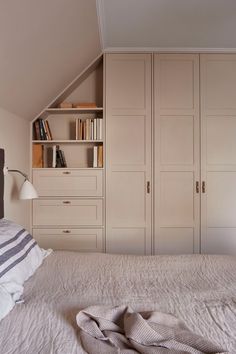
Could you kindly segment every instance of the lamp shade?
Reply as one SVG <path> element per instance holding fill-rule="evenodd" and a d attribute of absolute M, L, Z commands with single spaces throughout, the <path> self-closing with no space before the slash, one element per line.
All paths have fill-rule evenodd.
<path fill-rule="evenodd" d="M 26 179 L 22 185 L 22 186 L 19 193 L 19 199 L 24 199 L 22 200 L 29 199 L 33 199 L 38 198 L 38 196 L 37 192 L 32 184 Z"/>

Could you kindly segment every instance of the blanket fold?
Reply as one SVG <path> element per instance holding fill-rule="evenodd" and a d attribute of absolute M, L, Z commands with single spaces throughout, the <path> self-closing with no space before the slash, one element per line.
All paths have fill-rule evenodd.
<path fill-rule="evenodd" d="M 169 354 L 182 354 L 186 353 L 193 354 L 205 354 L 227 353 L 220 346 L 192 332 L 186 327 L 184 323 L 172 315 L 159 312 L 142 312 L 138 313 L 132 310 L 129 306 L 122 305 L 117 307 L 99 306 L 91 306 L 79 312 L 75 318 L 80 329 L 80 335 L 85 350 L 90 354 L 132 354 L 136 353 L 147 354 L 160 354 L 164 353 Z"/>

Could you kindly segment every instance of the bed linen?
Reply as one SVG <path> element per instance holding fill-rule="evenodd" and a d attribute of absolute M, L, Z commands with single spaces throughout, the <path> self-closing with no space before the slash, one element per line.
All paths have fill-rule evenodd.
<path fill-rule="evenodd" d="M 85 353 L 81 345 L 78 327 L 76 323 L 76 316 L 79 311 L 91 305 L 109 305 L 114 306 L 124 304 L 131 306 L 135 311 L 158 311 L 172 314 L 184 322 L 191 331 L 204 337 L 227 349 L 230 354 L 236 354 L 236 258 L 228 256 L 211 256 L 197 255 L 175 256 L 139 256 L 96 254 L 86 254 L 58 251 L 51 254 L 44 262 L 31 279 L 26 282 L 23 296 L 25 303 L 16 305 L 8 316 L 4 318 L 0 324 L 0 353 L 9 354 L 55 354 L 70 354 Z"/>

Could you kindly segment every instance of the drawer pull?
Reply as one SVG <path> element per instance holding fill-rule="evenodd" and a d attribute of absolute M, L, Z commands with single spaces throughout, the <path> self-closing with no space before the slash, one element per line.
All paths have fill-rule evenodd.
<path fill-rule="evenodd" d="M 67 175 L 72 173 L 69 171 L 65 171 L 62 173 Z"/>
<path fill-rule="evenodd" d="M 72 232 L 69 230 L 63 230 L 63 234 L 64 233 L 68 234 Z"/>
<path fill-rule="evenodd" d="M 68 201 L 63 201 L 63 204 L 70 204 L 72 202 Z"/>

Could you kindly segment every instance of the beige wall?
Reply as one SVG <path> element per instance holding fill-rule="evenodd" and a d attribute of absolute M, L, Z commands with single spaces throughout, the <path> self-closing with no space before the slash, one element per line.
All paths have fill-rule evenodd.
<path fill-rule="evenodd" d="M 29 169 L 29 123 L 25 120 L 7 111 L 0 108 L 0 147 L 5 149 L 5 165 L 11 169 L 19 169 L 24 172 L 28 173 Z M 29 229 L 30 217 L 30 201 L 22 201 L 18 199 L 18 192 L 24 178 L 18 174 L 9 173 L 5 178 L 5 217 L 21 224 L 25 227 Z"/>

